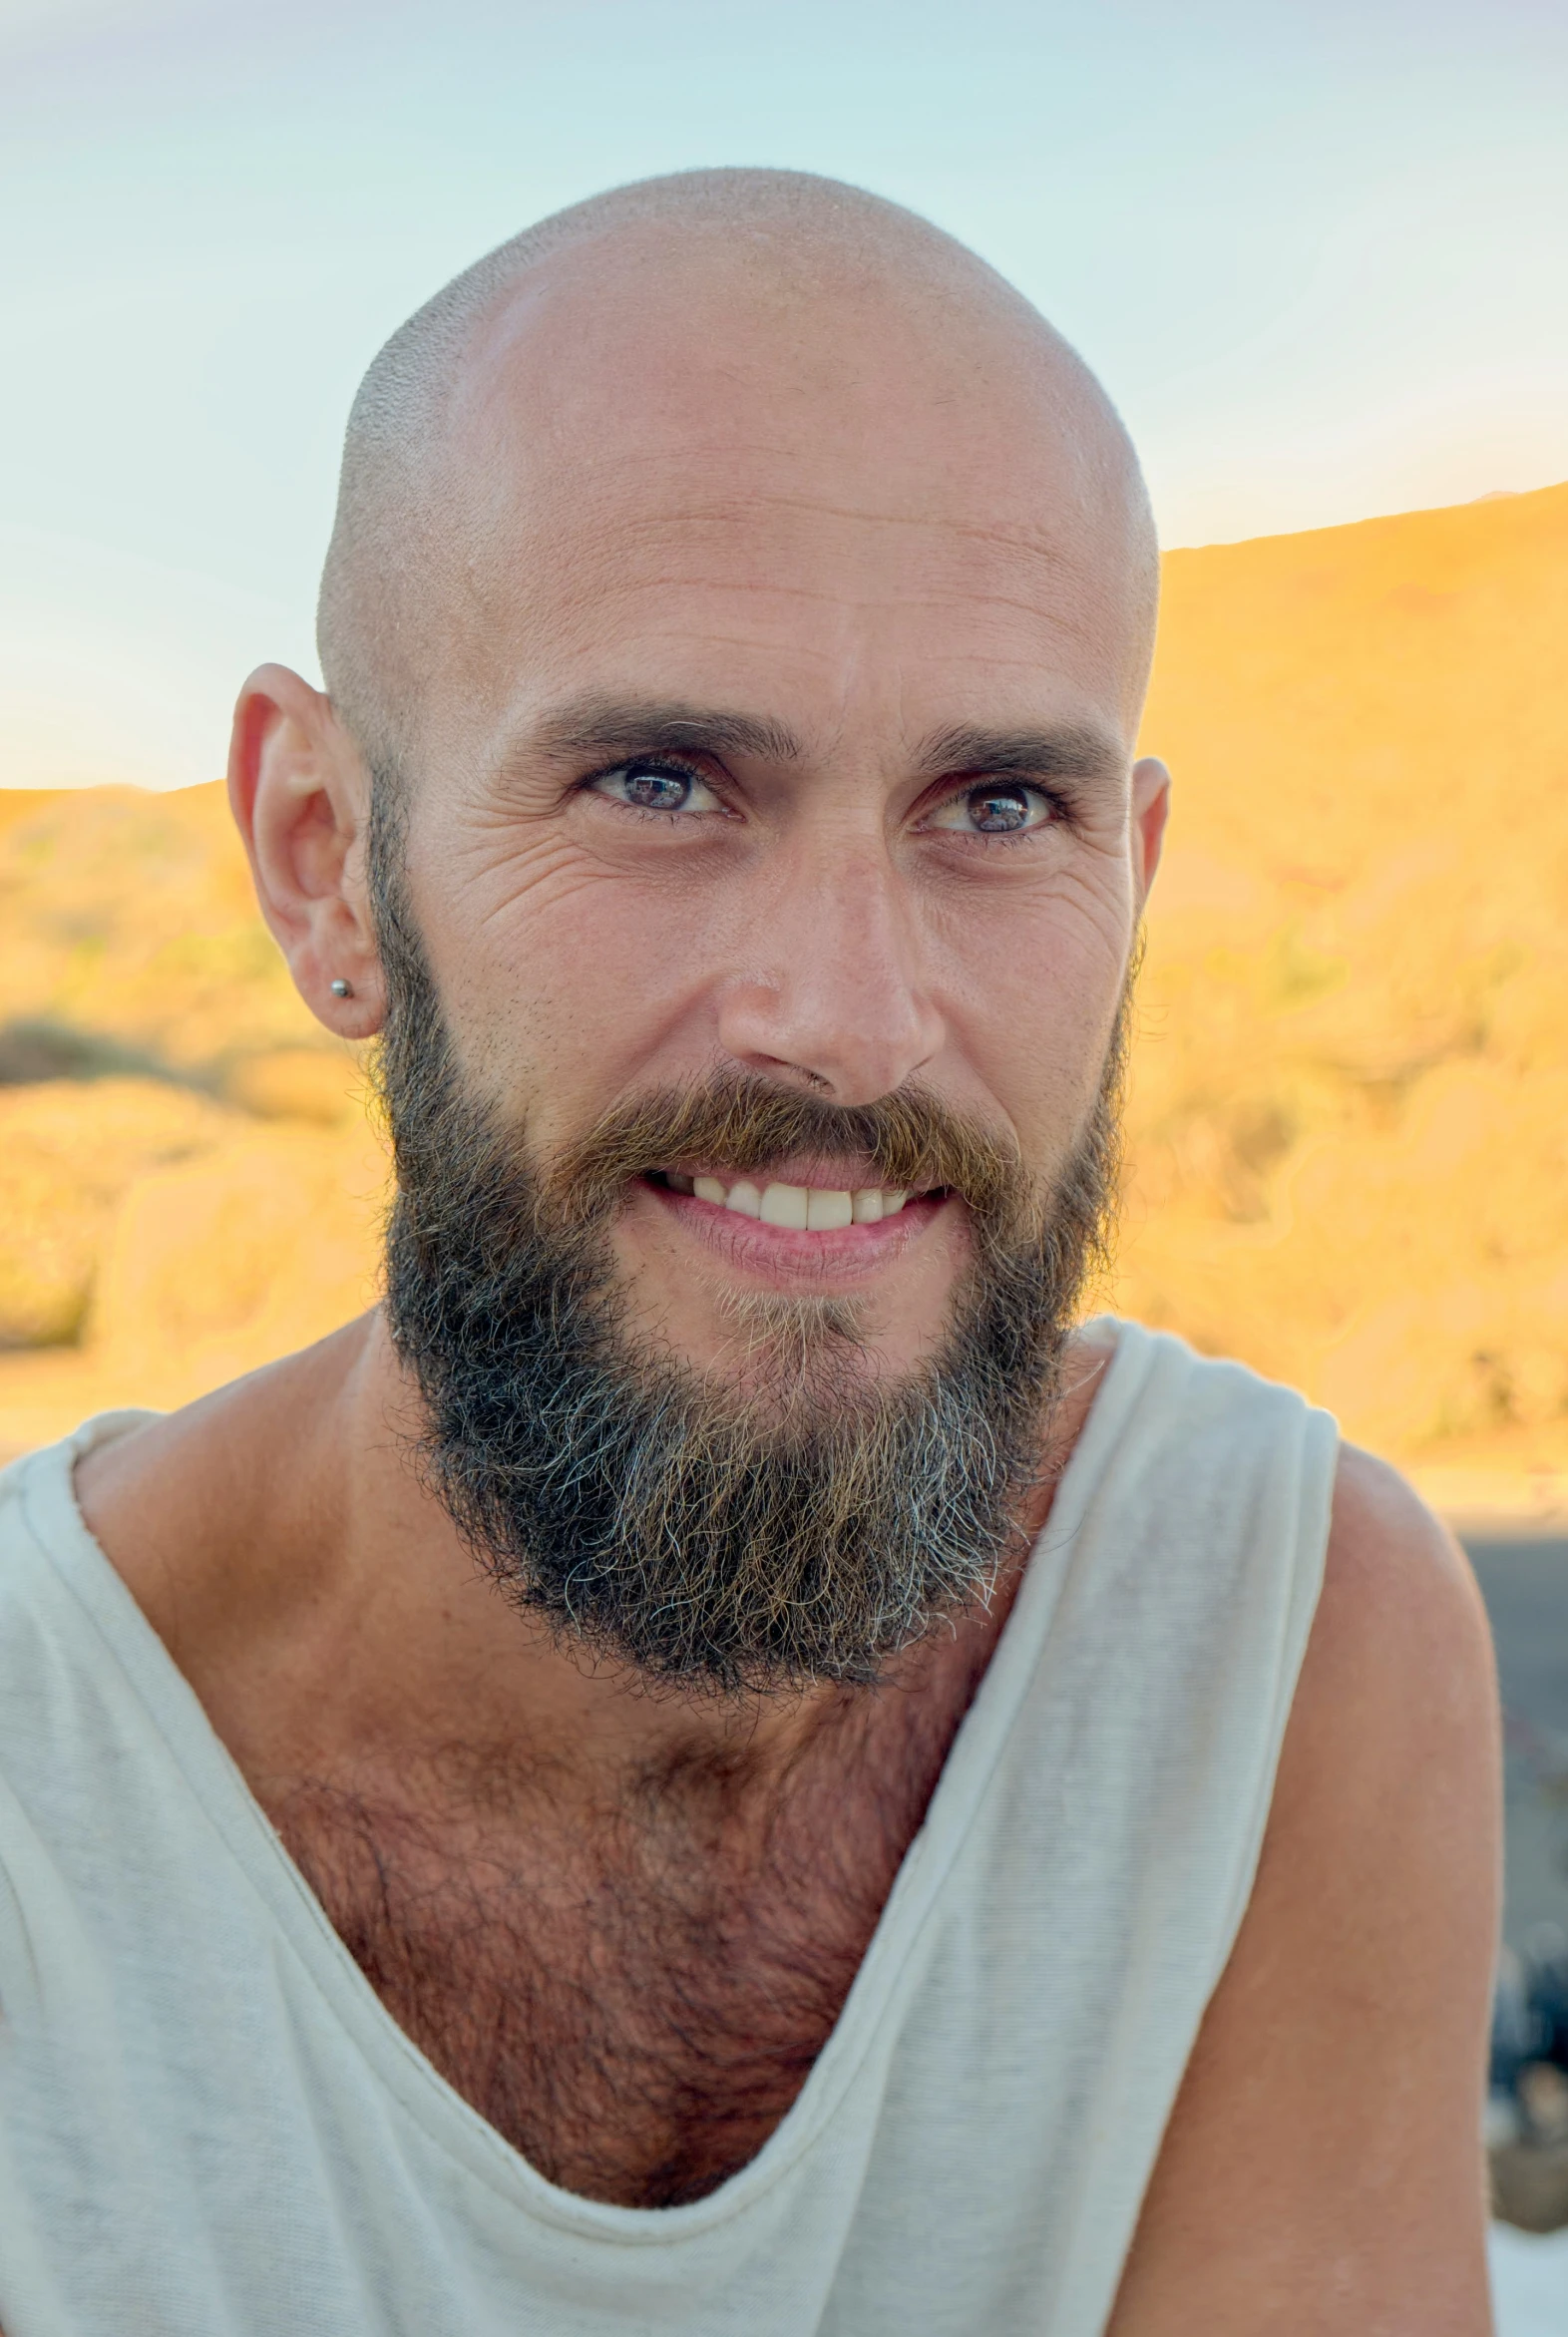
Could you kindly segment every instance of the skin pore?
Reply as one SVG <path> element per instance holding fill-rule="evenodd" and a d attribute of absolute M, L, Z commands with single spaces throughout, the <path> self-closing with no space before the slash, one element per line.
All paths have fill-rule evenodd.
<path fill-rule="evenodd" d="M 251 676 L 237 710 L 230 787 L 264 911 L 311 1008 L 344 1036 L 372 1036 L 386 1007 L 365 870 L 372 781 L 399 789 L 408 901 L 465 1076 L 551 1162 L 629 1098 L 736 1070 L 853 1107 L 917 1084 L 1006 1141 L 1044 1185 L 1064 1168 L 1095 1104 L 1166 815 L 1166 773 L 1133 753 L 1152 619 L 1146 507 L 1123 433 L 1079 363 L 1018 298 L 929 230 L 759 206 L 740 216 L 611 210 L 544 250 L 465 325 L 413 461 L 403 450 L 328 574 L 328 697 L 277 666 Z M 701 2195 L 762 2146 L 822 2049 L 1016 1587 L 896 1660 L 882 1690 L 823 1687 L 737 1704 L 652 1695 L 621 1667 L 589 1663 L 498 1597 L 406 1457 L 418 1407 L 378 1316 L 90 1457 L 77 1478 L 85 1512 L 384 2001 L 452 2082 L 558 2182 L 638 2204 Z M 1483 1938 L 1487 1807 L 1457 1753 L 1487 1726 L 1471 1609 L 1420 1514 L 1350 1481 L 1330 1558 L 1334 1631 L 1304 1684 L 1310 1727 L 1287 1752 L 1281 1914 L 1246 1930 L 1196 2069 L 1221 2109 L 1184 2097 L 1116 2330 L 1478 2329 L 1472 2264 L 1448 2251 L 1437 2314 L 1404 2323 L 1306 2310 L 1299 2256 L 1236 2267 L 1203 2215 L 1214 2159 L 1247 2133 L 1251 1964 L 1316 1954 L 1323 1907 L 1291 1899 L 1297 1864 L 1348 1858 L 1331 1708 L 1351 1649 L 1358 1776 L 1404 1781 L 1385 1719 L 1408 1701 L 1365 1648 L 1363 1574 L 1385 1602 L 1383 1545 L 1422 1583 L 1432 1708 L 1422 1726 L 1468 1896 L 1413 1986 L 1454 2013 L 1439 2099 L 1405 2107 L 1462 2126 Z M 705 1372 L 737 1373 L 768 1310 L 853 1301 L 866 1375 L 905 1375 L 932 1354 L 972 1249 L 963 1199 L 941 1192 L 849 1228 L 767 1224 L 694 1191 L 717 1163 L 687 1158 L 627 1184 L 610 1239 L 636 1329 Z M 1338 2163 L 1306 2105 L 1325 2068 L 1376 2060 L 1347 2001 L 1318 2006 L 1296 1987 L 1310 2067 L 1289 2067 L 1279 2097 L 1308 2136 L 1298 2181 L 1332 2222 Z M 1105 1351 L 1079 1343 L 1016 1536 L 1020 1559 L 1091 1398 Z M 779 1158 L 756 1181 L 834 1193 L 880 1188 L 867 1158 Z M 1429 1922 L 1445 1887 L 1414 1811 L 1409 1886 Z M 1434 2191 L 1453 2230 L 1474 2156 L 1458 2149 Z"/>

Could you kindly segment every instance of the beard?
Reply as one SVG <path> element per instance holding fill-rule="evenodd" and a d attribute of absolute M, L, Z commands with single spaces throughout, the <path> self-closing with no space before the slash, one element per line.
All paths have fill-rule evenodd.
<path fill-rule="evenodd" d="M 877 1680 L 894 1656 L 990 1594 L 1017 1535 L 1021 1503 L 1043 1475 L 1046 1430 L 1085 1278 L 1102 1253 L 1116 1168 L 1125 997 L 1091 1116 L 1062 1171 L 1042 1187 L 1009 1142 L 918 1088 L 849 1108 L 740 1072 L 625 1100 L 557 1160 L 540 1162 L 459 1063 L 403 889 L 401 825 L 378 784 L 369 869 L 389 1001 L 377 1070 L 398 1176 L 386 1240 L 385 1313 L 396 1352 L 422 1399 L 417 1455 L 424 1479 L 494 1582 L 565 1641 L 657 1683 L 732 1695 Z M 973 1246 L 934 1354 L 905 1374 L 879 1373 L 863 1346 L 861 1301 L 737 1294 L 731 1309 L 741 1364 L 729 1374 L 697 1367 L 633 1325 L 610 1239 L 627 1181 L 694 1158 L 744 1174 L 810 1154 L 869 1161 L 867 1183 L 960 1195 L 968 1209 Z"/>

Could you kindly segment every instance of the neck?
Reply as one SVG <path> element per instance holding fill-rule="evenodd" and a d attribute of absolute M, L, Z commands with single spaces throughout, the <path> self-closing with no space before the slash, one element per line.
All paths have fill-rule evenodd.
<path fill-rule="evenodd" d="M 454 1762 L 494 1781 L 521 1768 L 595 1793 L 617 1776 L 702 1761 L 758 1779 L 782 1773 L 832 1715 L 879 1692 L 830 1686 L 741 1700 L 651 1687 L 629 1666 L 588 1659 L 488 1582 L 410 1458 L 418 1407 L 379 1316 L 370 1316 L 324 1343 L 87 1458 L 77 1475 L 84 1513 L 249 1777 L 452 1771 Z M 950 1661 L 983 1662 L 1016 1586 L 1013 1565 L 991 1603 L 894 1661 L 887 1681 L 910 1687 Z M 1042 1520 L 1050 1489 L 1043 1483 L 1019 1521 L 1019 1557 Z M 1080 1387 L 1061 1408 L 1082 1414 L 1088 1390 Z"/>

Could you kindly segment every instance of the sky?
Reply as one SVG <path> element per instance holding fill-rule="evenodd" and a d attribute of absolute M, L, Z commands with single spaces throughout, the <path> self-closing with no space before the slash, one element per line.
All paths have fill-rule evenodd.
<path fill-rule="evenodd" d="M 663 170 L 738 162 L 809 169 L 849 179 L 924 211 L 1004 270 L 1074 342 L 1104 380 L 1142 450 L 1164 542 L 1185 545 L 1320 527 L 1568 478 L 1568 11 L 1559 0 L 0 0 L 0 785 L 185 784 L 220 774 L 233 693 L 254 663 L 277 656 L 316 679 L 311 616 L 343 422 L 358 376 L 385 336 L 444 279 L 530 220 L 606 186 Z"/>

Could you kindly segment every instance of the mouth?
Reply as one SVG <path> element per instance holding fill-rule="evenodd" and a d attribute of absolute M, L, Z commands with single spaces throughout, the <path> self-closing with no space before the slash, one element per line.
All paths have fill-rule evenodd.
<path fill-rule="evenodd" d="M 822 1233 L 838 1232 L 854 1226 L 874 1226 L 902 1214 L 910 1203 L 945 1198 L 945 1192 L 924 1194 L 882 1186 L 829 1186 L 686 1173 L 672 1169 L 653 1172 L 647 1182 L 663 1190 L 780 1230 Z"/>
<path fill-rule="evenodd" d="M 689 1238 L 743 1279 L 778 1288 L 829 1293 L 863 1288 L 902 1257 L 937 1223 L 959 1206 L 956 1192 L 945 1186 L 922 1191 L 849 1180 L 848 1163 L 780 1163 L 796 1173 L 784 1177 L 726 1171 L 705 1162 L 651 1171 L 637 1181 L 650 1201 L 674 1218 Z"/>

